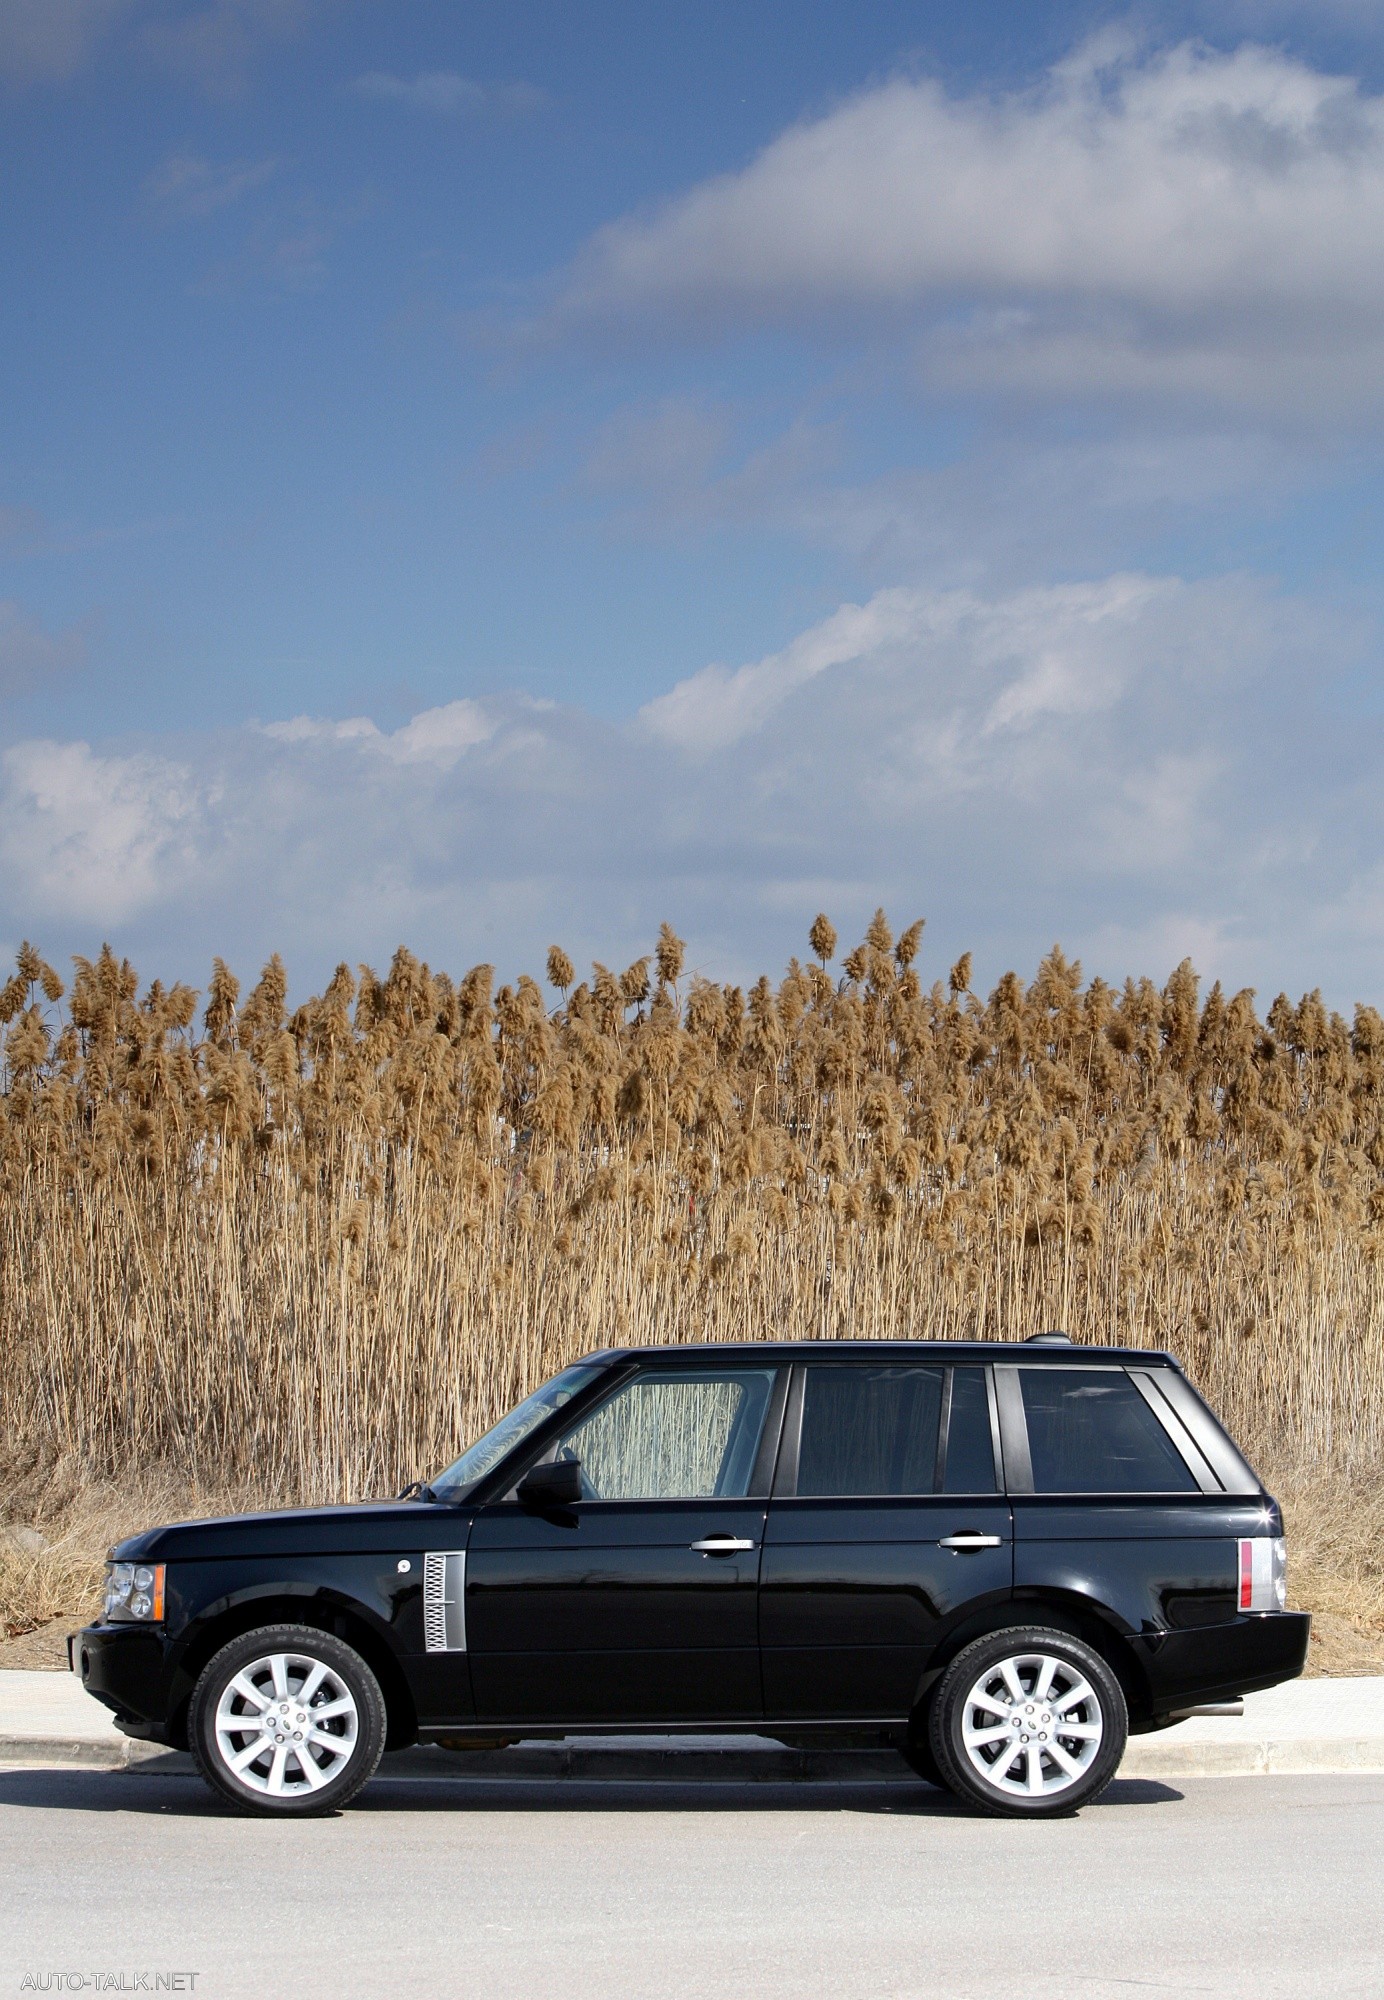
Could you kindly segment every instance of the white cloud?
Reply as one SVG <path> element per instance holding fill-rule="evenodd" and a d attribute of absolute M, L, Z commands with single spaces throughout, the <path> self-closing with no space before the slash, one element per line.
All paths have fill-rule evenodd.
<path fill-rule="evenodd" d="M 951 97 L 933 80 L 894 80 L 786 131 L 743 170 L 707 181 L 649 215 L 626 217 L 598 231 L 568 274 L 556 310 L 567 321 L 652 314 L 711 329 L 805 317 L 913 332 L 928 376 L 948 383 L 1084 394 L 1143 389 L 1240 403 L 1273 399 L 1341 407 L 1384 384 L 1384 100 L 1277 50 L 1247 45 L 1227 54 L 1194 43 L 1148 54 L 1107 39 L 1077 53 L 1028 91 Z"/>
<path fill-rule="evenodd" d="M 544 91 L 526 82 L 484 83 L 452 71 L 428 71 L 408 78 L 385 72 L 372 72 L 357 78 L 352 88 L 361 96 L 400 103 L 410 108 L 441 115 L 519 114 L 537 110 L 546 100 Z"/>
<path fill-rule="evenodd" d="M 1075 715 L 1112 705 L 1130 668 L 1128 641 L 1131 633 L 1143 634 L 1152 602 L 1182 587 L 1137 576 L 1117 576 L 1101 583 L 1038 588 L 990 601 L 968 591 L 933 592 L 892 589 L 879 592 L 865 606 L 847 605 L 782 651 L 734 671 L 711 665 L 645 706 L 640 717 L 651 732 L 695 755 L 719 751 L 759 728 L 801 687 L 831 669 L 890 661 L 934 677 L 944 662 L 966 676 L 975 706 L 974 726 L 980 737 L 1021 729 L 1044 716 Z"/>
<path fill-rule="evenodd" d="M 98 927 L 115 926 L 155 899 L 167 899 L 185 885 L 194 860 L 194 834 L 218 799 L 214 785 L 198 795 L 190 770 L 158 754 L 98 755 L 87 743 L 34 740 L 7 750 L 0 759 L 0 862 L 32 914 L 50 913 Z"/>
<path fill-rule="evenodd" d="M 702 755 L 724 749 L 760 727 L 795 691 L 828 670 L 857 663 L 907 639 L 918 639 L 927 616 L 927 600 L 905 590 L 882 591 L 867 606 L 845 605 L 822 624 L 805 633 L 781 651 L 733 672 L 720 665 L 709 666 L 642 708 L 641 719 L 648 731 L 681 749 Z"/>
<path fill-rule="evenodd" d="M 607 959 L 644 948 L 665 916 L 693 941 L 694 961 L 739 977 L 800 951 L 811 915 L 825 905 L 848 937 L 881 900 L 902 919 L 925 912 L 940 961 L 975 946 L 982 976 L 1032 962 L 1056 939 L 1110 977 L 1169 966 L 1129 956 L 1184 937 L 1204 941 L 1209 973 L 1266 987 L 1321 984 L 1343 1001 L 1376 986 L 1384 809 L 1374 725 L 1330 706 L 1326 664 L 1349 665 L 1351 638 L 1327 611 L 1235 576 L 1194 584 L 1172 577 L 1118 576 L 1009 592 L 890 590 L 832 613 L 765 660 L 696 676 L 625 722 L 518 696 L 443 704 L 388 732 L 367 717 L 295 719 L 172 744 L 22 743 L 0 761 L 0 935 L 34 934 L 50 951 L 89 949 L 97 932 L 163 975 L 201 976 L 213 950 L 250 965 L 279 948 L 299 981 L 318 977 L 341 957 L 383 958 L 402 939 L 437 963 L 536 967 L 549 941 Z"/>
<path fill-rule="evenodd" d="M 268 181 L 276 173 L 277 163 L 273 158 L 250 161 L 214 163 L 195 155 L 177 154 L 165 161 L 145 182 L 145 195 L 153 207 L 168 216 L 203 217 L 237 203 L 243 195 Z"/>
<path fill-rule="evenodd" d="M 463 698 L 419 714 L 394 732 L 384 733 L 370 718 L 358 717 L 336 722 L 304 715 L 283 722 L 264 725 L 264 734 L 281 742 L 297 744 L 353 745 L 398 764 L 430 764 L 449 770 L 466 751 L 488 740 L 496 727 L 478 703 Z"/>

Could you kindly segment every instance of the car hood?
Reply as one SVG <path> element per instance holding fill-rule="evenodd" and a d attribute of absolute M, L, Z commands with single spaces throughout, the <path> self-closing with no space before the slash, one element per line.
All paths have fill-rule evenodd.
<path fill-rule="evenodd" d="M 407 1551 L 422 1552 L 432 1547 L 454 1549 L 463 1545 L 472 1510 L 442 1503 L 410 1500 L 277 1510 L 180 1522 L 146 1530 L 117 1543 L 111 1554 L 118 1560 L 168 1561 L 224 1558 Z"/>

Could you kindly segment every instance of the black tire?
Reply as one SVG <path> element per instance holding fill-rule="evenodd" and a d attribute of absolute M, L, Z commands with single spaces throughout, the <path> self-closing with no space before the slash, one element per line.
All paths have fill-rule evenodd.
<path fill-rule="evenodd" d="M 929 1731 L 929 1711 L 925 1711 L 914 1718 L 907 1741 L 901 1751 L 904 1760 L 917 1776 L 939 1789 L 948 1789 L 939 1768 L 931 1746 Z"/>
<path fill-rule="evenodd" d="M 1060 1631 L 1037 1626 L 1008 1628 L 972 1642 L 949 1664 L 933 1695 L 928 1736 L 942 1780 L 958 1797 L 991 1814 L 1020 1817 L 1053 1817 L 1071 1814 L 1097 1797 L 1115 1775 L 1129 1737 L 1127 1707 L 1121 1686 L 1105 1660 L 1084 1642 Z M 992 1733 L 992 1740 L 968 1744 L 968 1709 L 975 1724 Z M 1048 1699 L 1036 1693 L 1050 1662 Z M 1031 1790 L 1036 1765 L 1040 1790 Z"/>
<path fill-rule="evenodd" d="M 189 1745 L 201 1776 L 218 1795 L 239 1811 L 285 1817 L 319 1816 L 338 1810 L 350 1801 L 374 1773 L 383 1751 L 387 1725 L 386 1705 L 374 1673 L 355 1650 L 339 1638 L 307 1626 L 284 1624 L 251 1630 L 226 1644 L 209 1662 L 196 1683 L 189 1709 Z"/>

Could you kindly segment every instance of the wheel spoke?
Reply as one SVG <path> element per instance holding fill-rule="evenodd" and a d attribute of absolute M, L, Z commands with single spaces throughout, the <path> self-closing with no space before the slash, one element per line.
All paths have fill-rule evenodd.
<path fill-rule="evenodd" d="M 270 1792 L 276 1795 L 283 1795 L 285 1791 L 285 1777 L 288 1752 L 288 1746 L 279 1743 L 274 1749 L 272 1766 L 268 1776 L 267 1787 Z"/>
<path fill-rule="evenodd" d="M 1077 1759 L 1069 1754 L 1061 1744 L 1054 1740 L 1047 1745 L 1050 1756 L 1071 1779 L 1081 1774 L 1083 1767 Z"/>
<path fill-rule="evenodd" d="M 338 1737 L 311 1727 L 306 1733 L 305 1742 L 331 1750 L 335 1756 L 340 1756 L 350 1751 L 354 1744 L 354 1738 Z"/>
<path fill-rule="evenodd" d="M 1001 1664 L 1000 1672 L 1014 1703 L 1025 1699 L 1025 1692 L 1014 1660 L 1006 1660 Z"/>
<path fill-rule="evenodd" d="M 1058 1727 L 1058 1732 L 1063 1739 L 1072 1738 L 1083 1740 L 1099 1740 L 1103 1733 L 1101 1725 L 1097 1723 L 1073 1722 L 1062 1720 Z"/>
<path fill-rule="evenodd" d="M 1033 1691 L 1033 1700 L 1038 1701 L 1046 1699 L 1059 1664 L 1057 1660 L 1049 1656 L 1043 1659 Z"/>
<path fill-rule="evenodd" d="M 1013 1732 L 1010 1724 L 999 1724 L 980 1729 L 966 1726 L 963 1731 L 964 1740 L 969 1745 L 984 1745 L 1010 1738 Z"/>
<path fill-rule="evenodd" d="M 968 1707 L 982 1709 L 999 1716 L 1007 1717 L 1013 1704 L 1010 1700 L 989 1694 L 985 1689 L 977 1687 L 968 1698 Z"/>
<path fill-rule="evenodd" d="M 1027 1770 L 1027 1788 L 1030 1794 L 1038 1794 L 1043 1790 L 1042 1769 L 1042 1753 L 1038 1745 L 1029 1744 L 1025 1751 Z"/>
<path fill-rule="evenodd" d="M 315 1724 L 342 1714 L 355 1712 L 355 1703 L 348 1694 L 338 1699 L 312 1708 L 310 1712 L 312 1720 Z"/>
<path fill-rule="evenodd" d="M 261 1736 L 237 1753 L 229 1762 L 230 1769 L 237 1775 L 241 1775 L 258 1757 L 262 1756 L 267 1745 L 265 1739 Z"/>
<path fill-rule="evenodd" d="M 272 1680 L 274 1699 L 284 1699 L 289 1693 L 287 1673 L 287 1661 L 283 1654 L 275 1654 L 268 1660 Z"/>
<path fill-rule="evenodd" d="M 311 1790 L 318 1790 L 327 1782 L 328 1774 L 312 1757 L 306 1744 L 293 1746 L 294 1756 Z"/>
<path fill-rule="evenodd" d="M 1022 1746 L 1013 1741 L 1007 1749 L 1003 1749 L 993 1763 L 981 1766 L 986 1776 L 996 1782 L 1007 1773 L 1012 1766 Z"/>
<path fill-rule="evenodd" d="M 327 1675 L 328 1669 L 323 1662 L 313 1662 L 309 1673 L 298 1691 L 297 1699 L 306 1705 L 316 1692 Z"/>
<path fill-rule="evenodd" d="M 248 1702 L 252 1703 L 261 1713 L 269 1704 L 269 1699 L 243 1672 L 235 1675 L 229 1685 L 228 1693 L 233 1690 Z"/>
<path fill-rule="evenodd" d="M 1071 1686 L 1053 1698 L 1052 1707 L 1059 1714 L 1065 1714 L 1068 1709 L 1078 1706 L 1086 1701 L 1095 1699 L 1093 1691 L 1087 1682 L 1079 1676 Z"/>

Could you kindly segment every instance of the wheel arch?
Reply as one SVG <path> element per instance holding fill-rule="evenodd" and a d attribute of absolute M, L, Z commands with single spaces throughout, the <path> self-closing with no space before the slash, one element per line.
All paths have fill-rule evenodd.
<path fill-rule="evenodd" d="M 174 1747 L 187 1748 L 188 1707 L 198 1678 L 213 1656 L 231 1640 L 262 1626 L 295 1624 L 333 1634 L 358 1652 L 375 1675 L 385 1702 L 387 1718 L 386 1751 L 401 1749 L 417 1740 L 418 1724 L 415 1700 L 396 1655 L 364 1614 L 348 1604 L 317 1594 L 306 1596 L 279 1592 L 238 1598 L 198 1623 L 179 1659 L 168 1734 Z"/>
<path fill-rule="evenodd" d="M 1065 1633 L 1086 1643 L 1103 1658 L 1120 1683 L 1133 1728 L 1148 1720 L 1151 1712 L 1151 1698 L 1147 1674 L 1133 1647 L 1110 1613 L 1097 1603 L 1075 1591 L 1052 1589 L 984 1608 L 951 1629 L 932 1656 L 918 1686 L 909 1725 L 915 1731 L 924 1724 L 931 1693 L 953 1658 L 974 1640 L 1011 1627 L 1041 1625 Z"/>

